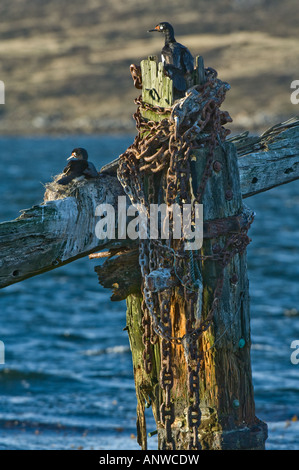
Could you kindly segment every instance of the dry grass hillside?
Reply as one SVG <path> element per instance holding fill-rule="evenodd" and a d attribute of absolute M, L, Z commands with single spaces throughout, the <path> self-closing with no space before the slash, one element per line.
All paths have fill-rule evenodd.
<path fill-rule="evenodd" d="M 290 83 L 299 77 L 299 58 L 298 35 L 299 9 L 297 0 L 217 0 L 213 2 L 205 0 L 108 0 L 71 0 L 0 0 L 0 80 L 4 81 L 6 89 L 6 105 L 0 105 L 0 134 L 88 133 L 113 132 L 117 131 L 134 132 L 133 114 L 135 110 L 134 98 L 139 95 L 130 77 L 129 66 L 152 54 L 159 54 L 164 39 L 156 33 L 148 34 L 147 30 L 163 20 L 171 22 L 175 28 L 177 40 L 187 45 L 194 55 L 203 55 L 206 65 L 217 69 L 221 79 L 229 82 L 232 87 L 224 106 L 235 120 L 232 129 L 261 130 L 278 121 L 298 114 L 299 105 L 292 105 L 290 99 Z"/>

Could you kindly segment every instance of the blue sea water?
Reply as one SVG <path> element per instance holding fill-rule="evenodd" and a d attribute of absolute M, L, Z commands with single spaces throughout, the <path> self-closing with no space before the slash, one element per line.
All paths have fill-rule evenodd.
<path fill-rule="evenodd" d="M 0 449 L 139 449 L 136 440 L 136 401 L 131 358 L 127 334 L 123 329 L 126 325 L 124 302 L 110 302 L 110 293 L 99 285 L 94 269 L 97 262 L 84 258 L 56 270 L 0 290 L 0 338 L 5 344 L 5 364 L 0 366 Z M 257 416 L 268 424 L 269 434 L 266 449 L 299 449 L 299 398 L 299 365 L 291 363 L 291 343 L 299 337 L 299 182 L 294 182 L 245 200 L 257 214 L 250 232 L 252 242 L 248 249 L 248 261 L 251 302 L 252 364 Z M 19 211 L 42 201 L 45 183 L 62 170 L 72 148 L 80 146 L 88 149 L 91 161 L 99 168 L 119 155 L 133 142 L 133 136 L 72 136 L 60 138 L 0 138 L 0 184 L 1 190 L 0 221 L 9 220 L 19 216 Z M 148 432 L 156 428 L 150 411 L 147 410 Z M 157 448 L 156 437 L 149 438 L 149 449 Z"/>

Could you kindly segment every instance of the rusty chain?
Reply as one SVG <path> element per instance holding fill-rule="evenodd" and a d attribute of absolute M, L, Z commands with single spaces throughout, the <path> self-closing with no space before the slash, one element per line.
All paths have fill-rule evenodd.
<path fill-rule="evenodd" d="M 170 396 L 174 380 L 172 357 L 172 344 L 180 344 L 184 347 L 188 373 L 187 384 L 189 399 L 187 419 L 190 434 L 189 449 L 200 449 L 198 430 L 201 420 L 199 392 L 199 371 L 203 359 L 199 349 L 198 340 L 212 324 L 215 311 L 219 304 L 222 292 L 225 267 L 237 253 L 242 253 L 250 241 L 247 234 L 251 221 L 238 233 L 232 234 L 227 240 L 225 246 L 209 255 L 189 254 L 184 250 L 184 239 L 179 240 L 174 248 L 171 241 L 153 240 L 139 240 L 139 262 L 143 281 L 142 285 L 143 301 L 142 305 L 143 315 L 142 321 L 144 350 L 143 354 L 144 368 L 148 374 L 153 370 L 153 346 L 160 337 L 161 366 L 160 375 L 160 385 L 163 392 L 163 401 L 160 407 L 160 419 L 163 426 L 162 447 L 166 449 L 175 449 L 175 443 L 172 433 L 172 425 L 175 419 L 174 406 Z M 141 97 L 135 100 L 138 107 L 134 116 L 138 133 L 133 143 L 120 157 L 118 178 L 133 205 L 142 204 L 149 220 L 150 203 L 157 202 L 155 193 L 154 178 L 156 174 L 166 170 L 166 201 L 168 205 L 175 202 L 179 204 L 201 202 L 207 182 L 211 174 L 214 151 L 217 145 L 222 145 L 229 131 L 222 126 L 232 120 L 227 112 L 220 111 L 220 106 L 225 97 L 227 86 L 217 79 L 217 73 L 212 69 L 206 69 L 207 80 L 204 85 L 197 85 L 188 90 L 185 97 L 176 101 L 171 108 L 163 108 L 143 102 Z M 178 279 L 186 294 L 186 333 L 181 337 L 173 336 L 170 310 L 171 298 L 173 290 L 169 288 L 159 292 L 153 291 L 149 283 L 149 275 L 161 268 L 171 267 L 174 276 Z M 207 259 L 219 263 L 220 272 L 215 288 L 211 306 L 205 318 L 197 326 L 194 317 L 194 308 L 202 292 L 200 276 L 195 277 L 195 266 L 200 271 L 197 264 Z M 204 172 L 194 200 L 190 197 L 190 154 L 194 148 L 209 148 Z M 136 88 L 142 89 L 141 71 L 137 66 L 131 65 L 130 69 Z M 161 116 L 162 120 L 158 122 L 145 119 L 142 114 L 149 110 Z M 192 269 L 186 271 L 189 262 Z"/>
<path fill-rule="evenodd" d="M 173 386 L 174 379 L 172 363 L 172 343 L 164 338 L 161 339 L 161 359 L 160 382 L 161 389 L 163 390 L 164 399 L 160 407 L 160 418 L 165 430 L 165 434 L 162 438 L 162 449 L 173 450 L 175 449 L 175 443 L 172 434 L 171 426 L 173 423 L 175 418 L 174 411 L 174 405 L 171 399 L 171 390 Z M 170 306 L 170 295 L 166 295 L 166 297 L 164 292 L 160 297 L 161 305 L 160 313 L 164 331 L 166 334 L 171 335 L 172 324 L 171 323 L 171 318 L 169 314 Z"/>

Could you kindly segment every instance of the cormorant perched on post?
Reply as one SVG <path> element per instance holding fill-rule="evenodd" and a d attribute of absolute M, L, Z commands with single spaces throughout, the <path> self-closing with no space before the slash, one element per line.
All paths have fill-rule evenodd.
<path fill-rule="evenodd" d="M 185 91 L 187 87 L 185 75 L 191 73 L 194 69 L 194 58 L 188 49 L 184 46 L 176 41 L 174 35 L 174 30 L 171 24 L 167 22 L 161 22 L 153 29 L 147 32 L 162 32 L 165 36 L 165 44 L 161 52 L 162 61 L 167 74 L 173 81 L 175 88 L 180 91 Z"/>
<path fill-rule="evenodd" d="M 99 175 L 93 163 L 87 161 L 88 159 L 88 155 L 87 151 L 83 148 L 76 148 L 72 151 L 71 156 L 66 160 L 71 160 L 64 169 L 63 172 L 66 175 L 57 181 L 58 184 L 65 185 L 71 182 L 75 178 L 83 176 L 87 178 L 95 178 Z"/>

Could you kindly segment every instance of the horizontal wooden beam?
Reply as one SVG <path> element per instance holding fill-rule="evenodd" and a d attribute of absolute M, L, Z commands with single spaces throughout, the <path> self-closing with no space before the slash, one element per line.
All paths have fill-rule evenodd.
<path fill-rule="evenodd" d="M 242 197 L 246 198 L 273 188 L 293 181 L 299 179 L 299 118 L 294 118 L 286 122 L 279 124 L 268 130 L 261 137 L 248 137 L 246 134 L 230 139 L 237 147 Z"/>
<path fill-rule="evenodd" d="M 97 179 L 88 181 L 84 184 L 80 183 L 71 196 L 55 199 L 58 193 L 47 191 L 48 202 L 34 206 L 30 209 L 23 211 L 20 217 L 12 221 L 0 223 L 0 248 L 1 252 L 0 269 L 0 288 L 4 287 L 64 265 L 72 261 L 104 248 L 109 248 L 113 242 L 105 240 L 100 240 L 96 237 L 95 230 L 96 223 L 99 219 L 95 217 L 95 209 L 98 204 L 109 203 L 116 207 L 118 195 L 123 195 L 122 187 L 114 177 L 104 175 Z"/>
<path fill-rule="evenodd" d="M 95 233 L 96 218 L 95 209 L 98 204 L 107 203 L 117 206 L 117 197 L 125 194 L 117 179 L 115 170 L 118 164 L 116 159 L 112 165 L 106 165 L 105 169 L 109 174 L 102 173 L 99 178 L 75 184 L 72 194 L 64 194 L 59 191 L 47 190 L 45 202 L 22 212 L 21 216 L 14 221 L 0 223 L 0 288 L 56 268 L 97 251 L 103 250 L 116 249 L 128 244 L 128 240 L 99 240 Z M 246 133 L 229 139 L 237 146 L 242 196 L 245 198 L 283 184 L 299 179 L 299 119 L 295 118 L 287 122 L 275 126 L 259 137 L 251 137 Z"/>

